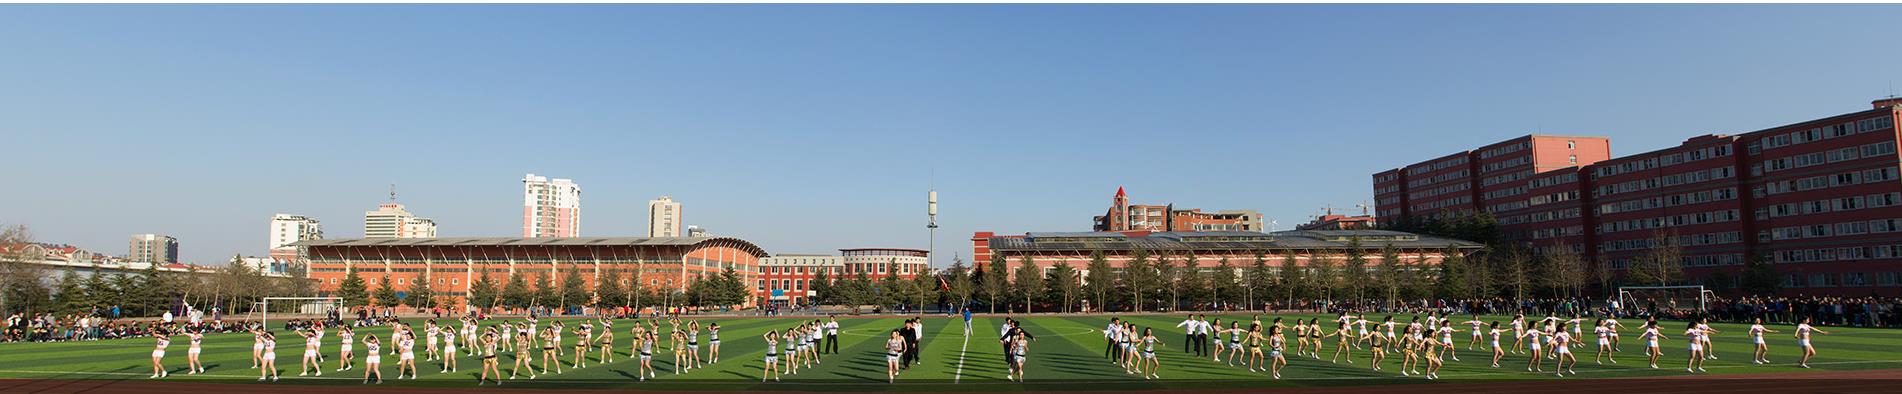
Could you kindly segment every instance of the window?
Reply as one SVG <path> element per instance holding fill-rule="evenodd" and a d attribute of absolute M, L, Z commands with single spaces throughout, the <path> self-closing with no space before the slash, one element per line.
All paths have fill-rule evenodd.
<path fill-rule="evenodd" d="M 1569 160 L 1570 164 L 1577 164 L 1578 162 L 1576 154 L 1571 156 L 1569 156 Z"/>
<path fill-rule="evenodd" d="M 1567 143 L 1568 149 L 1576 149 L 1576 142 L 1574 141 L 1568 141 Z M 1575 161 L 1575 155 L 1574 157 L 1574 163 Z"/>

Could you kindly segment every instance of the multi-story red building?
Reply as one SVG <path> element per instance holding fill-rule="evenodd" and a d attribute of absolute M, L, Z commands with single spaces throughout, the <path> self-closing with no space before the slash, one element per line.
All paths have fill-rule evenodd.
<path fill-rule="evenodd" d="M 1212 212 L 1205 212 L 1199 209 L 1176 209 L 1171 205 L 1149 205 L 1131 204 L 1123 188 L 1119 187 L 1112 200 L 1112 206 L 1102 215 L 1093 217 L 1093 231 L 1262 231 L 1262 217 L 1259 212 L 1251 210 L 1223 210 Z"/>
<path fill-rule="evenodd" d="M 1586 257 L 1620 271 L 1663 241 L 1679 247 L 1687 278 L 1706 282 L 1722 271 L 1733 283 L 1706 283 L 1733 287 L 1741 266 L 1754 257 L 1775 263 L 1787 293 L 1857 295 L 1902 293 L 1902 192 L 1902 180 L 1898 180 L 1897 125 L 1902 98 L 1875 101 L 1872 109 L 1734 135 L 1705 135 L 1692 138 L 1675 147 L 1612 159 L 1602 137 L 1529 136 L 1469 152 L 1479 208 L 1496 215 L 1503 238 L 1539 247 L 1570 245 Z M 1431 212 L 1457 212 L 1457 166 L 1459 154 L 1373 175 L 1381 222 L 1435 216 Z"/>
<path fill-rule="evenodd" d="M 1250 232 L 1076 232 L 1030 233 L 1019 235 L 997 235 L 992 232 L 976 232 L 973 237 L 975 266 L 987 272 L 1000 272 L 1011 275 L 1028 260 L 1047 270 L 1057 264 L 1067 264 L 1085 275 L 1093 256 L 1101 255 L 1114 268 L 1119 269 L 1142 254 L 1152 263 L 1161 258 L 1179 266 L 1186 260 L 1199 270 L 1213 272 L 1226 260 L 1232 269 L 1242 269 L 1261 256 L 1270 267 L 1280 267 L 1289 262 L 1306 265 L 1314 261 L 1326 261 L 1338 264 L 1346 259 L 1353 241 L 1359 240 L 1359 253 L 1372 264 L 1379 263 L 1381 250 L 1391 247 L 1405 260 L 1427 265 L 1437 265 L 1449 253 L 1471 253 L 1482 246 L 1472 242 L 1386 230 L 1298 230 L 1272 233 Z M 992 267 L 993 256 L 1002 257 L 1003 267 Z"/>
<path fill-rule="evenodd" d="M 839 256 L 811 254 L 782 254 L 759 259 L 759 274 L 756 282 L 756 295 L 763 300 L 765 305 L 784 306 L 795 305 L 809 305 L 806 298 L 818 295 L 812 288 L 812 284 L 822 271 L 828 280 L 835 280 L 843 276 L 845 266 Z"/>

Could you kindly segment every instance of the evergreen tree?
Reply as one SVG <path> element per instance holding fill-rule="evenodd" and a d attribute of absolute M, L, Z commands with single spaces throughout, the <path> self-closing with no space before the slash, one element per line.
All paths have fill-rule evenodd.
<path fill-rule="evenodd" d="M 401 305 L 401 300 L 398 299 L 392 281 L 386 272 L 381 278 L 375 291 L 372 302 L 377 306 L 387 308 L 393 307 Z"/>
<path fill-rule="evenodd" d="M 1072 311 L 1072 307 L 1081 290 L 1080 278 L 1076 270 L 1066 261 L 1055 262 L 1046 280 L 1048 287 L 1046 293 L 1051 295 L 1061 306 L 1060 312 L 1068 313 Z"/>
<path fill-rule="evenodd" d="M 1154 292 L 1157 287 L 1152 280 L 1155 276 L 1148 262 L 1150 255 L 1146 250 L 1138 249 L 1133 252 L 1131 261 L 1127 263 L 1122 271 L 1122 283 L 1129 288 L 1127 294 L 1133 310 L 1140 313 L 1148 302 L 1148 293 Z"/>
<path fill-rule="evenodd" d="M 1278 281 L 1283 288 L 1284 302 L 1292 303 L 1296 298 L 1309 298 L 1313 293 L 1310 281 L 1307 274 L 1308 268 L 1301 265 L 1295 252 L 1291 251 L 1285 251 L 1282 256 L 1283 260 L 1280 268 Z"/>
<path fill-rule="evenodd" d="M 917 273 L 911 280 L 911 299 L 917 302 L 918 311 L 922 314 L 928 304 L 935 302 L 940 298 L 941 290 L 940 277 L 931 273 L 929 269 Z"/>
<path fill-rule="evenodd" d="M 528 284 L 533 280 L 520 271 L 510 272 L 508 280 L 504 285 L 501 291 L 501 305 L 508 308 L 525 308 L 531 305 L 535 296 Z"/>
<path fill-rule="evenodd" d="M 1242 298 L 1241 292 L 1237 291 L 1239 287 L 1236 269 L 1232 265 L 1229 258 L 1224 257 L 1219 260 L 1215 271 L 1210 275 L 1209 284 L 1212 300 L 1218 305 L 1232 305 Z"/>
<path fill-rule="evenodd" d="M 77 278 L 75 272 L 68 270 L 56 282 L 53 298 L 56 313 L 65 314 L 83 313 L 88 311 L 94 304 L 82 285 L 81 280 Z"/>
<path fill-rule="evenodd" d="M 809 285 L 813 295 L 808 298 L 807 302 L 816 306 L 821 306 L 835 303 L 834 285 L 832 279 L 829 274 L 828 269 L 819 268 L 815 274 Z"/>
<path fill-rule="evenodd" d="M 1021 259 L 1021 264 L 1014 275 L 1015 279 L 1011 289 L 1024 301 L 1025 313 L 1034 313 L 1035 300 L 1041 297 L 1045 288 L 1043 281 L 1043 271 L 1028 254 Z"/>
<path fill-rule="evenodd" d="M 983 272 L 980 284 L 983 292 L 987 298 L 991 313 L 995 314 L 999 298 L 1005 295 L 1008 290 L 1009 283 L 1007 279 L 1007 262 L 1001 254 L 994 254 L 987 273 Z"/>
<path fill-rule="evenodd" d="M 955 307 L 961 309 L 969 306 L 976 287 L 972 280 L 972 272 L 961 259 L 954 257 L 954 262 L 944 275 L 949 289 L 948 295 Z"/>
<path fill-rule="evenodd" d="M 341 282 L 336 295 L 341 298 L 341 303 L 347 308 L 357 308 L 370 305 L 370 300 L 365 281 L 360 277 L 360 273 L 352 268 L 348 274 Z"/>
<path fill-rule="evenodd" d="M 609 268 L 602 271 L 600 276 L 597 280 L 593 293 L 597 298 L 594 306 L 602 308 L 611 308 L 630 304 L 629 303 L 622 285 L 625 279 L 620 269 Z"/>
<path fill-rule="evenodd" d="M 1379 287 L 1383 304 L 1391 307 L 1400 296 L 1399 287 L 1406 283 L 1402 278 L 1401 268 L 1402 264 L 1398 251 L 1391 244 L 1387 244 L 1380 252 L 1380 260 L 1376 266 L 1377 276 L 1370 281 Z M 1350 266 L 1354 265 L 1353 259 L 1359 257 L 1357 253 L 1349 262 Z"/>
<path fill-rule="evenodd" d="M 558 306 L 561 301 L 561 287 L 555 274 L 551 272 L 550 273 L 538 275 L 531 275 L 530 278 L 534 278 L 535 287 L 531 297 L 530 307 L 541 307 Z"/>
<path fill-rule="evenodd" d="M 1463 253 L 1454 245 L 1449 245 L 1443 253 L 1443 258 L 1438 267 L 1439 271 L 1435 293 L 1441 297 L 1457 299 L 1473 298 L 1467 277 L 1468 261 Z"/>
<path fill-rule="evenodd" d="M 1267 258 L 1264 253 L 1256 252 L 1253 257 L 1250 265 L 1247 269 L 1244 280 L 1246 284 L 1243 294 L 1245 305 L 1244 309 L 1253 310 L 1258 309 L 1258 300 L 1276 295 L 1271 292 L 1277 281 L 1273 271 L 1267 264 Z M 1285 288 L 1287 286 L 1284 281 L 1281 286 Z"/>
<path fill-rule="evenodd" d="M 418 276 L 415 281 L 411 283 L 404 300 L 406 305 L 421 309 L 427 309 L 437 307 L 436 295 L 433 290 L 433 285 L 430 273 L 426 271 Z"/>
<path fill-rule="evenodd" d="M 95 273 L 91 275 L 87 275 L 80 285 L 85 291 L 92 305 L 99 307 L 103 310 L 109 308 L 114 302 L 110 301 L 115 292 L 110 282 L 106 278 L 105 274 Z"/>
<path fill-rule="evenodd" d="M 1116 287 L 1115 280 L 1116 276 L 1112 268 L 1101 251 L 1096 251 L 1091 254 L 1086 270 L 1084 286 L 1084 291 L 1092 297 L 1096 309 L 1104 311 L 1109 310 L 1107 297 Z"/>
<path fill-rule="evenodd" d="M 580 268 L 571 266 L 562 278 L 559 297 L 558 295 L 559 304 L 564 310 L 589 304 L 591 294 L 580 276 Z"/>
<path fill-rule="evenodd" d="M 494 281 L 490 279 L 485 267 L 477 268 L 475 280 L 470 286 L 467 302 L 469 306 L 479 308 L 486 311 L 497 306 L 501 296 Z"/>
<path fill-rule="evenodd" d="M 1761 257 L 1755 256 L 1747 260 L 1740 277 L 1740 288 L 1747 294 L 1775 294 L 1780 284 L 1779 279 L 1780 275 L 1773 263 Z"/>

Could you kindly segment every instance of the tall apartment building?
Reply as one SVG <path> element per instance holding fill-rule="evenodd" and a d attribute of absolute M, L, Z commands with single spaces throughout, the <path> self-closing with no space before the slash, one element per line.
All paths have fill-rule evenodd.
<path fill-rule="evenodd" d="M 1262 214 L 1253 210 L 1223 210 L 1212 212 L 1204 212 L 1199 209 L 1176 209 L 1171 205 L 1150 205 L 1130 204 L 1124 189 L 1119 187 L 1112 201 L 1112 205 L 1104 215 L 1093 217 L 1093 231 L 1264 231 L 1262 224 Z"/>
<path fill-rule="evenodd" d="M 672 200 L 670 196 L 664 196 L 649 202 L 649 237 L 677 237 L 684 236 L 682 210 L 681 204 Z"/>
<path fill-rule="evenodd" d="M 579 225 L 579 209 L 581 192 L 579 186 L 570 179 L 552 179 L 530 173 L 523 179 L 524 195 L 522 236 L 527 238 L 548 237 L 571 237 L 580 236 Z"/>
<path fill-rule="evenodd" d="M 315 219 L 300 215 L 279 213 L 274 215 L 270 221 L 267 248 L 270 258 L 291 259 L 296 257 L 296 248 L 289 245 L 300 241 L 321 239 L 323 235 L 321 223 Z"/>
<path fill-rule="evenodd" d="M 366 212 L 364 218 L 364 238 L 436 238 L 436 226 L 432 219 L 416 217 L 405 209 L 404 205 L 396 203 L 379 204 L 378 210 Z"/>
<path fill-rule="evenodd" d="M 129 243 L 128 260 L 134 262 L 144 262 L 158 264 L 171 264 L 179 262 L 179 245 L 177 239 L 170 236 L 158 234 L 138 234 L 132 236 Z"/>
<path fill-rule="evenodd" d="M 1492 165 L 1507 145 L 1496 144 L 1467 154 L 1470 171 L 1480 174 L 1471 187 L 1480 190 L 1475 204 L 1460 209 L 1484 210 L 1497 216 L 1503 238 L 1539 247 L 1565 245 L 1619 273 L 1664 241 L 1679 249 L 1687 280 L 1709 282 L 1720 271 L 1733 282 L 1705 284 L 1733 287 L 1741 266 L 1753 257 L 1774 263 L 1787 293 L 1855 295 L 1902 293 L 1902 199 L 1902 180 L 1898 180 L 1897 125 L 1902 98 L 1876 101 L 1871 109 L 1734 135 L 1696 135 L 1675 147 L 1614 158 L 1578 155 L 1578 166 L 1543 168 L 1538 163 L 1555 163 L 1557 154 L 1534 153 L 1530 175 L 1518 179 L 1525 163 Z M 1415 166 L 1376 173 L 1373 182 L 1382 220 L 1429 216 L 1447 197 L 1418 191 L 1448 188 L 1444 169 Z M 1455 160 L 1443 157 L 1423 164 L 1434 165 Z"/>

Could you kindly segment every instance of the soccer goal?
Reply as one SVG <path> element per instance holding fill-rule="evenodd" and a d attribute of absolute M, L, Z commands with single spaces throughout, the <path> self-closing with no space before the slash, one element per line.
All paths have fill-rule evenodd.
<path fill-rule="evenodd" d="M 259 303 L 259 308 L 255 308 L 262 314 L 260 321 L 265 327 L 269 327 L 269 320 L 273 313 L 273 304 L 286 311 L 277 313 L 280 319 L 309 318 L 323 318 L 330 310 L 341 310 L 343 300 L 339 297 L 330 296 L 328 297 L 264 297 Z"/>
<path fill-rule="evenodd" d="M 1685 286 L 1628 286 L 1619 288 L 1619 298 L 1622 308 L 1628 311 L 1649 311 L 1654 309 L 1661 312 L 1695 311 L 1700 312 L 1706 310 L 1708 300 L 1715 294 L 1700 285 L 1687 285 Z"/>

